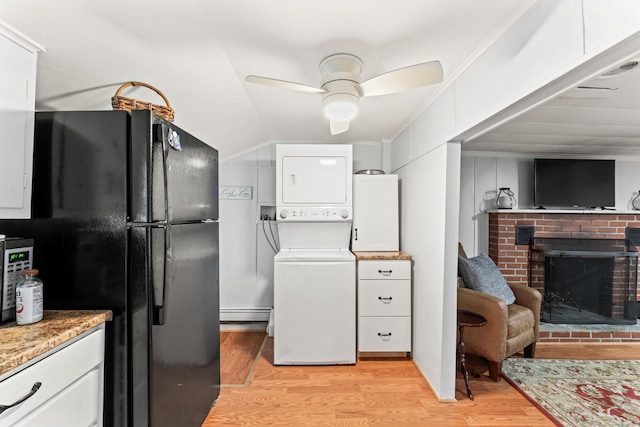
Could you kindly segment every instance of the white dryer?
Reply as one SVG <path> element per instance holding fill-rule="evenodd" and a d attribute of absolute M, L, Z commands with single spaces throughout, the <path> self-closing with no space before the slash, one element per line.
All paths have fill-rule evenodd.
<path fill-rule="evenodd" d="M 345 145 L 281 144 L 276 146 L 276 204 L 279 238 L 281 250 L 274 258 L 274 364 L 279 365 L 354 364 L 356 359 L 356 268 L 355 257 L 349 250 L 352 215 L 352 146 Z"/>

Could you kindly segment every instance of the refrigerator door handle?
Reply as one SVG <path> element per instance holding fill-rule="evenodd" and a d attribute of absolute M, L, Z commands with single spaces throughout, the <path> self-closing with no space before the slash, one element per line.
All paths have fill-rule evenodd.
<path fill-rule="evenodd" d="M 153 124 L 153 159 L 152 174 L 153 184 L 151 187 L 153 194 L 152 205 L 154 221 L 169 221 L 168 183 L 167 162 L 167 156 L 165 140 L 165 136 L 162 124 Z M 157 180 L 162 180 L 162 185 L 157 185 Z M 156 218 L 156 213 L 162 214 L 160 218 Z"/>
<path fill-rule="evenodd" d="M 168 284 L 170 280 L 169 276 L 172 264 L 172 252 L 169 226 L 161 226 L 151 230 L 155 235 L 152 239 L 152 257 L 151 275 L 153 294 L 153 325 L 163 325 L 165 322 L 165 313 L 168 302 L 166 296 L 168 293 Z"/>

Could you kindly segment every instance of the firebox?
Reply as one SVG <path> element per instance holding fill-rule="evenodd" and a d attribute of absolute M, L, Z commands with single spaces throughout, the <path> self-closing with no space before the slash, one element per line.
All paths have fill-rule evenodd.
<path fill-rule="evenodd" d="M 543 304 L 541 312 L 541 320 L 550 323 L 575 324 L 635 324 L 637 320 L 637 305 L 636 301 L 638 253 L 634 247 L 630 247 L 626 239 L 560 238 L 535 238 L 530 253 L 530 285 L 540 291 L 543 296 Z"/>

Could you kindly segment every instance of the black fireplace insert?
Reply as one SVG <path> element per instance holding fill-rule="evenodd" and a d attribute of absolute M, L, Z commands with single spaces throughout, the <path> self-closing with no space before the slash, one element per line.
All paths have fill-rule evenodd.
<path fill-rule="evenodd" d="M 543 296 L 543 304 L 541 312 L 541 320 L 548 323 L 575 324 L 636 324 L 638 315 L 636 298 L 638 261 L 638 253 L 635 247 L 630 247 L 626 239 L 556 238 L 535 238 L 530 253 L 530 285 L 540 291 Z"/>

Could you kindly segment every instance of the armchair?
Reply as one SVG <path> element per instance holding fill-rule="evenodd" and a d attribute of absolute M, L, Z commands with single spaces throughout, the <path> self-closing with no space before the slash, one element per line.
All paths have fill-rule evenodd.
<path fill-rule="evenodd" d="M 508 357 L 522 350 L 526 358 L 533 358 L 535 354 L 535 346 L 539 338 L 540 313 L 542 298 L 540 293 L 536 290 L 524 285 L 508 283 L 516 298 L 514 303 L 508 305 L 501 299 L 492 295 L 465 287 L 460 287 L 464 282 L 462 278 L 458 278 L 459 286 L 457 292 L 457 308 L 479 314 L 486 319 L 486 326 L 465 330 L 465 341 L 466 352 L 485 358 L 488 362 L 489 370 L 489 377 L 494 381 L 498 381 L 501 375 L 502 362 Z M 466 258 L 466 254 L 461 244 L 459 244 L 459 256 Z"/>

